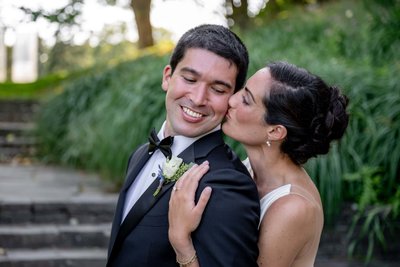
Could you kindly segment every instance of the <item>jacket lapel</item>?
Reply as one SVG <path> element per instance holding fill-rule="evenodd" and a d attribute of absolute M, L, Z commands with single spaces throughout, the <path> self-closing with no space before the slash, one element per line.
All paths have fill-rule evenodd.
<path fill-rule="evenodd" d="M 207 135 L 201 138 L 195 142 L 181 153 L 178 157 L 182 158 L 185 162 L 190 163 L 190 162 L 197 163 L 201 163 L 201 159 L 205 158 L 212 150 L 218 146 L 224 145 L 224 142 L 221 130 L 218 130 Z"/>
<path fill-rule="evenodd" d="M 139 173 L 142 168 L 148 160 L 150 156 L 147 151 L 148 144 L 144 144 L 143 146 L 139 147 L 129 160 L 128 170 L 127 171 L 126 180 L 120 192 L 119 198 L 117 204 L 113 222 L 112 227 L 110 239 L 109 256 L 114 246 L 118 232 L 119 232 L 120 228 L 123 211 L 127 190 L 135 179 Z M 133 164 L 129 164 L 132 162 Z"/>
<path fill-rule="evenodd" d="M 124 241 L 127 236 L 136 226 L 151 207 L 154 205 L 161 195 L 161 191 L 157 196 L 153 196 L 154 191 L 155 191 L 159 184 L 157 177 L 146 191 L 142 195 L 131 209 L 120 226 L 118 231 L 116 235 L 114 243 L 109 255 L 108 264 L 112 262 L 117 255 Z"/>
<path fill-rule="evenodd" d="M 127 192 L 125 191 L 130 187 L 132 183 L 136 178 L 139 173 L 145 164 L 149 159 L 151 156 L 148 152 L 148 143 L 142 145 L 132 157 L 130 160 L 133 164 L 129 164 L 128 168 L 126 181 L 123 186 L 121 191 Z"/>

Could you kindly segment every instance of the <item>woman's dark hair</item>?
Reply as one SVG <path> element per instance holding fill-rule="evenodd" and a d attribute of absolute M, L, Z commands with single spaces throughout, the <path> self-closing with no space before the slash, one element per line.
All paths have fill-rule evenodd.
<path fill-rule="evenodd" d="M 340 92 L 339 88 L 333 86 L 329 86 L 319 77 L 310 73 L 306 70 L 285 62 L 274 62 L 267 65 L 269 69 L 272 79 L 270 94 L 265 97 L 264 101 L 267 111 L 265 115 L 265 120 L 268 124 L 285 126 L 287 130 L 287 136 L 281 146 L 281 150 L 289 156 L 294 163 L 298 164 L 304 164 L 309 158 L 328 153 L 331 141 L 342 137 L 348 124 L 349 116 L 346 110 L 348 102 L 348 98 Z"/>
<path fill-rule="evenodd" d="M 207 50 L 224 58 L 235 64 L 238 70 L 238 74 L 236 78 L 235 92 L 242 88 L 246 79 L 249 61 L 248 51 L 238 36 L 233 32 L 227 28 L 220 25 L 204 24 L 189 30 L 181 36 L 174 50 L 170 59 L 170 65 L 173 73 L 177 65 L 183 58 L 187 50 L 191 48 L 199 48 Z"/>

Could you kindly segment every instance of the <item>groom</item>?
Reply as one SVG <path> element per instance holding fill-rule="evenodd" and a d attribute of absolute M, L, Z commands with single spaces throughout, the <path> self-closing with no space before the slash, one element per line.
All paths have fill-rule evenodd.
<path fill-rule="evenodd" d="M 239 159 L 224 142 L 220 125 L 227 111 L 229 97 L 244 85 L 248 64 L 248 55 L 247 50 L 239 38 L 227 28 L 217 25 L 201 25 L 186 32 L 177 43 L 169 63 L 163 70 L 162 88 L 166 93 L 166 120 L 157 135 L 161 143 L 156 140 L 152 144 L 150 153 L 148 143 L 141 146 L 130 156 L 125 183 L 120 193 L 112 228 L 107 267 L 177 267 L 175 253 L 168 240 L 168 203 L 174 182 L 164 184 L 158 193 L 154 194 L 159 186 L 158 171 L 165 161 L 169 149 L 173 155 L 183 159 L 187 163 L 201 163 L 208 159 L 210 168 L 207 174 L 201 179 L 195 200 L 206 186 L 211 186 L 213 191 L 200 225 L 196 231 L 191 234 L 200 266 L 209 267 L 246 267 L 257 266 L 258 249 L 257 247 L 259 215 L 259 200 L 256 187 L 249 174 Z M 173 143 L 170 149 L 167 145 L 172 138 Z M 164 147 L 157 149 L 159 142 Z"/>

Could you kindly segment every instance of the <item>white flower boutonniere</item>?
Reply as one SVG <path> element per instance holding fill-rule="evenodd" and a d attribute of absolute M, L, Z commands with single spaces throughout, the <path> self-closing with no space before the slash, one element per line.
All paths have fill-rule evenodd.
<path fill-rule="evenodd" d="M 163 185 L 168 183 L 177 181 L 193 164 L 193 163 L 188 164 L 183 162 L 183 159 L 180 158 L 175 156 L 173 156 L 169 159 L 167 158 L 166 162 L 164 162 L 162 168 L 159 164 L 159 172 L 157 177 L 159 180 L 159 185 L 156 190 L 153 194 L 153 196 L 155 196 L 160 192 Z"/>

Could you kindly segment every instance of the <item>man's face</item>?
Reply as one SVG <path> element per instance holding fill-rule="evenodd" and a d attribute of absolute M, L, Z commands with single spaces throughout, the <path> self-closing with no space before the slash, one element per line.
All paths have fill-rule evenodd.
<path fill-rule="evenodd" d="M 195 137 L 203 134 L 211 130 L 221 123 L 227 111 L 229 98 L 234 92 L 235 84 L 237 73 L 237 67 L 226 59 L 204 49 L 192 48 L 187 50 L 184 57 L 178 64 L 173 74 L 169 65 L 164 68 L 162 86 L 163 90 L 166 91 L 166 105 L 167 115 L 165 132 L 165 136 L 174 135 L 181 135 L 189 137 Z"/>

